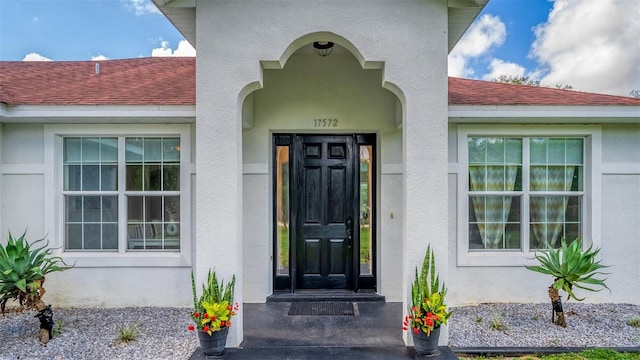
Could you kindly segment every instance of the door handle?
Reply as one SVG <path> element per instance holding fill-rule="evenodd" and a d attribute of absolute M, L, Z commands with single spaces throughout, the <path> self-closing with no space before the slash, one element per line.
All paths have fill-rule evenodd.
<path fill-rule="evenodd" d="M 345 221 L 346 230 L 347 238 L 347 248 L 351 250 L 353 239 L 353 219 L 351 216 L 347 216 L 346 220 Z"/>

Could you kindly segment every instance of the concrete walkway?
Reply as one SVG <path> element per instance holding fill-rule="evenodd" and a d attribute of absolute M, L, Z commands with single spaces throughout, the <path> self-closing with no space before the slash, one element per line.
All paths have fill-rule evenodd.
<path fill-rule="evenodd" d="M 354 359 L 388 360 L 417 358 L 414 349 L 404 346 L 402 338 L 402 308 L 400 303 L 370 302 L 362 302 L 354 303 L 355 315 L 288 315 L 291 302 L 273 302 L 264 304 L 244 304 L 244 340 L 240 348 L 227 348 L 224 359 L 259 359 L 263 360 L 276 359 L 329 359 L 333 360 Z M 440 360 L 458 359 L 448 347 L 441 347 L 439 356 L 429 358 Z M 207 358 L 198 349 L 189 360 L 203 360 Z"/>

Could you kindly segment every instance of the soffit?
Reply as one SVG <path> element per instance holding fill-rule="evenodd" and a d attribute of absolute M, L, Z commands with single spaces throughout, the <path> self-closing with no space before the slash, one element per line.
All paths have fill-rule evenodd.
<path fill-rule="evenodd" d="M 448 0 L 448 50 L 450 52 L 489 0 Z M 188 41 L 196 48 L 196 4 L 195 0 L 152 0 L 159 9 Z"/>

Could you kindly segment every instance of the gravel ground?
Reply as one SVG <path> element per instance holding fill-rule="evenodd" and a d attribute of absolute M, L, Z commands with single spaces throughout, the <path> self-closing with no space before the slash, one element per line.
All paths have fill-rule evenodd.
<path fill-rule="evenodd" d="M 453 313 L 449 321 L 450 345 L 456 347 L 640 347 L 640 328 L 628 325 L 627 321 L 632 318 L 640 318 L 640 306 L 625 304 L 590 304 L 570 302 L 562 304 L 565 314 L 569 313 L 574 315 L 566 316 L 567 328 L 562 328 L 551 323 L 551 303 L 537 304 L 482 304 L 477 306 L 459 307 L 453 308 Z M 502 325 L 505 329 L 497 330 L 495 325 Z"/>
<path fill-rule="evenodd" d="M 33 312 L 13 313 L 0 317 L 0 360 L 28 359 L 67 360 L 102 359 L 155 360 L 166 359 L 177 360 L 188 359 L 198 346 L 197 336 L 185 329 L 190 322 L 189 309 L 181 308 L 146 308 L 97 309 L 54 309 L 54 320 L 62 322 L 61 333 L 55 336 L 46 347 L 41 345 L 37 338 L 38 321 Z M 567 329 L 550 324 L 550 304 L 483 304 L 475 306 L 453 308 L 454 313 L 450 319 L 450 345 L 457 347 L 555 347 L 559 346 L 640 347 L 640 329 L 626 324 L 629 319 L 640 316 L 640 306 L 624 304 L 592 304 L 570 303 L 565 305 L 565 312 L 573 311 L 577 314 L 567 317 Z M 140 334 L 135 341 L 125 344 L 117 342 L 118 328 L 127 325 L 137 325 Z M 505 326 L 505 330 L 495 330 L 490 326 L 494 323 Z M 400 328 L 402 319 L 397 320 Z"/>
<path fill-rule="evenodd" d="M 61 333 L 53 338 L 46 347 L 42 346 L 37 338 L 39 323 L 38 319 L 33 317 L 34 312 L 28 311 L 0 316 L 0 359 L 5 360 L 26 359 L 30 360 L 123 359 L 134 360 L 155 359 L 188 359 L 198 346 L 197 335 L 188 331 L 187 327 L 190 323 L 189 308 L 162 308 L 140 307 L 138 308 L 103 309 L 88 308 L 66 309 L 54 309 L 54 322 L 60 320 L 62 325 Z M 140 334 L 136 340 L 129 343 L 119 343 L 117 339 L 118 329 L 126 325 L 136 325 Z"/>

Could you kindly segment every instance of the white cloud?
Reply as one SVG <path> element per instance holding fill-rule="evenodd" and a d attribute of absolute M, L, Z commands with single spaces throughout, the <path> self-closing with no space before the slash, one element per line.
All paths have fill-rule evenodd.
<path fill-rule="evenodd" d="M 469 62 L 473 60 L 487 55 L 494 48 L 503 44 L 506 38 L 506 28 L 504 23 L 496 16 L 485 14 L 473 23 L 457 44 L 448 57 L 449 63 L 448 72 L 450 76 L 463 77 L 471 76 L 474 72 Z"/>
<path fill-rule="evenodd" d="M 540 82 L 544 85 L 567 84 L 578 90 L 621 95 L 628 95 L 631 90 L 640 88 L 640 20 L 640 0 L 555 0 L 554 7 L 550 13 L 548 21 L 535 28 L 536 39 L 532 45 L 530 55 L 538 61 L 540 68 L 536 71 L 543 75 Z"/>
<path fill-rule="evenodd" d="M 34 52 L 27 54 L 23 59 L 22 61 L 53 61 L 53 60 Z"/>
<path fill-rule="evenodd" d="M 34 24 L 35 23 L 39 22 L 39 18 L 37 16 L 34 16 L 34 18 L 33 16 L 31 20 Z"/>
<path fill-rule="evenodd" d="M 135 11 L 136 15 L 140 16 L 146 14 L 159 14 L 160 12 L 157 7 L 153 4 L 151 0 L 120 0 L 125 6 Z"/>
<path fill-rule="evenodd" d="M 492 81 L 498 78 L 499 76 L 504 75 L 519 77 L 524 76 L 526 69 L 522 66 L 518 64 L 510 62 L 506 62 L 500 59 L 492 59 L 488 67 L 490 71 L 484 75 L 482 79 Z"/>
<path fill-rule="evenodd" d="M 161 41 L 161 48 L 155 48 L 152 50 L 151 57 L 195 57 L 196 51 L 187 40 L 181 40 L 175 50 L 172 50 L 169 46 L 168 41 Z"/>
<path fill-rule="evenodd" d="M 91 59 L 93 61 L 97 61 L 108 60 L 110 59 L 105 56 L 100 54 L 101 55 L 92 56 Z"/>

